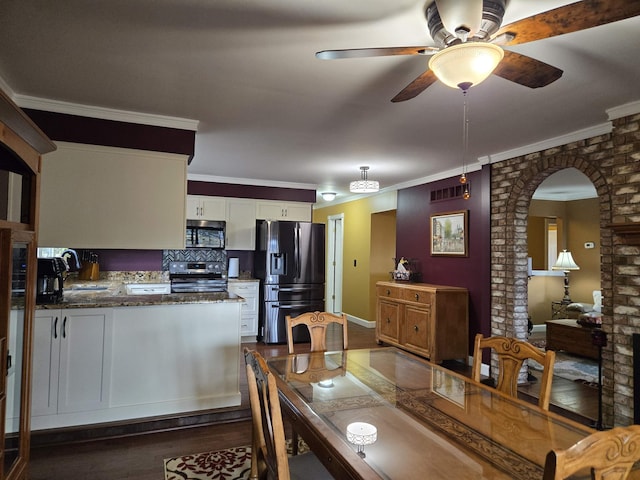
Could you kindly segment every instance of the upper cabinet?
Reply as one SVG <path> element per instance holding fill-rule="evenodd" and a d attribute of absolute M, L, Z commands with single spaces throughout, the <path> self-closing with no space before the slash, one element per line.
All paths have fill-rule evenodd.
<path fill-rule="evenodd" d="M 312 215 L 312 207 L 310 203 L 296 202 L 286 202 L 262 200 L 256 201 L 256 218 L 263 220 L 279 220 L 302 221 L 311 221 Z"/>
<path fill-rule="evenodd" d="M 70 246 L 80 248 L 141 249 L 183 249 L 185 244 L 185 212 L 187 156 L 183 155 L 110 147 L 59 142 L 57 150 L 43 157 L 41 179 L 39 247 Z"/>
<path fill-rule="evenodd" d="M 256 223 L 255 200 L 251 199 L 231 198 L 227 198 L 226 213 L 227 211 L 226 224 L 226 248 L 229 250 L 255 250 L 255 245 Z"/>
<path fill-rule="evenodd" d="M 186 218 L 189 220 L 207 220 L 224 221 L 226 217 L 226 202 L 224 197 L 217 197 L 193 195 L 189 195 L 187 198 L 187 211 Z"/>

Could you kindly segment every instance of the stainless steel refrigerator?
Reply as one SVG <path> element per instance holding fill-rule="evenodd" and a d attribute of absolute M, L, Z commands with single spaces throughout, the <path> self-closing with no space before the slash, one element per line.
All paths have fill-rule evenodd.
<path fill-rule="evenodd" d="M 254 274 L 260 281 L 260 299 L 258 339 L 266 343 L 287 343 L 285 315 L 294 317 L 307 311 L 324 311 L 325 257 L 325 225 L 307 222 L 258 220 L 256 227 L 256 250 L 254 256 Z M 294 329 L 294 342 L 309 342 L 309 336 L 306 326 L 301 326 Z"/>

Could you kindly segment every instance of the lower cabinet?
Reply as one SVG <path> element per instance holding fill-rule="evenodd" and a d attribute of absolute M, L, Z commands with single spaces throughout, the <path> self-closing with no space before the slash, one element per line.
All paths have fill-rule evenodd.
<path fill-rule="evenodd" d="M 384 342 L 407 350 L 436 362 L 449 359 L 467 359 L 469 352 L 468 323 L 468 292 L 465 288 L 415 283 L 379 282 L 376 284 L 377 294 L 377 308 L 376 339 L 379 343 Z"/>
<path fill-rule="evenodd" d="M 258 313 L 259 291 L 259 280 L 244 281 L 232 280 L 228 280 L 228 291 L 237 295 L 244 299 L 241 309 L 241 336 L 244 337 L 257 337 L 258 331 Z"/>
<path fill-rule="evenodd" d="M 240 405 L 240 321 L 241 301 L 168 304 L 104 308 L 36 309 L 34 332 L 31 429 L 38 430 L 119 421 Z"/>
<path fill-rule="evenodd" d="M 92 410 L 105 408 L 108 404 L 113 318 L 113 308 L 91 308 L 89 309 L 72 309 L 36 310 L 35 314 L 33 346 L 32 405 L 32 416 L 57 414 Z"/>

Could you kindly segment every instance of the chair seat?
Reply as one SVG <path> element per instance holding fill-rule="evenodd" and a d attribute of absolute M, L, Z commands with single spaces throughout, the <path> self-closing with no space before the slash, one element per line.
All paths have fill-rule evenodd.
<path fill-rule="evenodd" d="M 333 477 L 320 461 L 314 453 L 310 452 L 305 453 L 289 457 L 289 467 L 291 480 L 320 480 L 333 479 Z"/>

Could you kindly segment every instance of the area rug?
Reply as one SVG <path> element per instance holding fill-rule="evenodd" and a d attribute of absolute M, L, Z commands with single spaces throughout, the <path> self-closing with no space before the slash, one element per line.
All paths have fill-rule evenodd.
<path fill-rule="evenodd" d="M 230 448 L 212 452 L 206 452 L 181 456 L 164 460 L 165 480 L 248 480 L 250 476 L 251 460 L 251 450 L 249 446 Z M 298 450 L 302 454 L 310 449 L 299 437 Z M 287 440 L 287 450 L 290 455 L 292 451 L 290 440 Z"/>
<path fill-rule="evenodd" d="M 554 368 L 554 375 L 565 379 L 580 382 L 590 386 L 597 386 L 598 378 L 598 365 L 597 361 L 568 354 L 561 351 L 556 353 L 556 358 Z M 536 362 L 529 360 L 529 366 L 535 370 L 542 371 L 542 365 Z"/>

